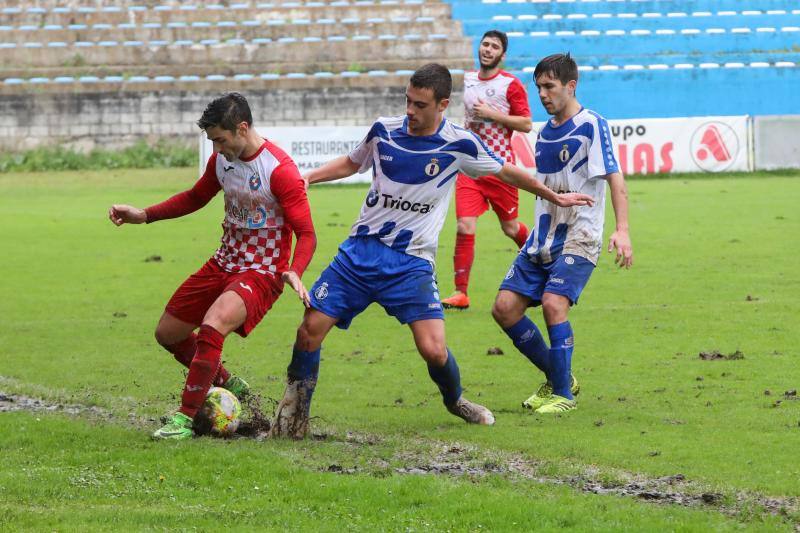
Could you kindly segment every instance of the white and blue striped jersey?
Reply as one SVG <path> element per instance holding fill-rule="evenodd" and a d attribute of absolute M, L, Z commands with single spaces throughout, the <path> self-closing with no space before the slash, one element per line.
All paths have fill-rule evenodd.
<path fill-rule="evenodd" d="M 372 169 L 373 181 L 358 218 L 352 228 L 350 236 L 376 236 L 385 244 L 398 251 L 434 262 L 439 234 L 444 223 L 458 172 L 474 177 L 498 173 L 504 164 L 475 134 L 444 119 L 435 134 L 428 136 L 413 136 L 408 133 L 406 116 L 378 118 L 366 136 L 349 154 L 349 158 L 360 166 L 359 173 Z"/>
<path fill-rule="evenodd" d="M 583 107 L 576 115 L 561 125 L 554 127 L 549 120 L 538 134 L 535 149 L 535 156 L 538 180 L 557 193 L 574 192 L 588 194 L 594 198 L 595 203 L 592 207 L 578 206 L 563 208 L 540 198 L 536 200 L 534 228 L 522 250 L 533 262 L 548 263 L 555 260 L 563 253 L 581 256 L 596 264 L 601 250 L 605 207 L 605 176 L 620 171 L 614 154 L 610 131 L 606 119 Z"/>

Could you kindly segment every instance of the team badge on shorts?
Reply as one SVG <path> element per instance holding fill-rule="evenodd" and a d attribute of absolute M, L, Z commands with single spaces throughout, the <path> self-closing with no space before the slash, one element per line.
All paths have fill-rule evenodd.
<path fill-rule="evenodd" d="M 328 288 L 328 283 L 324 282 L 315 290 L 314 294 L 315 298 L 319 300 L 323 300 L 329 295 Z"/>
<path fill-rule="evenodd" d="M 515 266 L 512 264 L 507 273 L 505 277 L 506 280 L 511 279 L 515 274 Z"/>
<path fill-rule="evenodd" d="M 261 186 L 262 185 L 260 177 L 256 174 L 253 174 L 249 179 L 249 186 L 252 191 L 254 191 L 258 190 Z"/>
<path fill-rule="evenodd" d="M 574 258 L 568 256 L 566 257 L 565 257 L 564 261 L 567 265 L 571 265 L 574 264 Z"/>

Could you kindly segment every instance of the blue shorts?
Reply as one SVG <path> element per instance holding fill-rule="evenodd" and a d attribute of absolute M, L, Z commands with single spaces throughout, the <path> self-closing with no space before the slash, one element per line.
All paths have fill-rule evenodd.
<path fill-rule="evenodd" d="M 380 304 L 390 316 L 394 316 L 402 324 L 427 319 L 444 319 L 443 310 L 432 264 L 426 260 L 397 251 L 384 244 L 377 237 L 349 237 L 339 248 L 339 252 L 311 289 L 311 307 L 327 315 L 338 319 L 337 326 L 342 329 L 347 329 L 354 318 L 373 302 Z"/>
<path fill-rule="evenodd" d="M 583 289 L 588 282 L 595 265 L 588 260 L 580 256 L 568 254 L 562 254 L 556 260 L 546 264 L 533 263 L 525 254 L 520 253 L 508 271 L 504 280 L 500 286 L 500 290 L 508 290 L 530 298 L 533 306 L 541 305 L 542 295 L 546 292 L 565 296 L 570 300 L 570 304 L 576 304 Z"/>

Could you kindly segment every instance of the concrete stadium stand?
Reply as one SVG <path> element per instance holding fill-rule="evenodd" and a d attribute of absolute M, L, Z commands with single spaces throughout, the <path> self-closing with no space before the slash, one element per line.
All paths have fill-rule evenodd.
<path fill-rule="evenodd" d="M 177 26 L 173 23 L 153 27 L 146 24 L 131 24 L 120 26 L 73 29 L 65 26 L 60 29 L 14 27 L 10 29 L 0 28 L 0 42 L 13 42 L 19 44 L 34 42 L 61 42 L 140 41 L 163 40 L 169 41 L 192 40 L 199 42 L 206 40 L 224 41 L 233 37 L 248 40 L 263 38 L 276 40 L 283 37 L 319 37 L 365 35 L 377 37 L 381 35 L 410 35 L 445 34 L 462 37 L 460 22 L 443 21 L 428 17 L 411 18 L 407 17 L 397 17 L 394 19 L 332 19 L 328 22 L 301 23 L 275 20 L 269 23 L 258 21 L 258 26 L 251 21 L 240 21 L 234 26 L 211 24 L 207 26 Z"/>
<path fill-rule="evenodd" d="M 300 19 L 305 20 L 354 18 L 382 18 L 386 19 L 402 16 L 414 18 L 424 16 L 449 19 L 451 14 L 451 5 L 441 2 L 420 3 L 324 5 L 312 6 L 288 6 L 277 5 L 271 8 L 240 10 L 222 10 L 200 9 L 188 11 L 181 9 L 107 12 L 100 11 L 88 13 L 80 12 L 61 13 L 50 11 L 39 13 L 3 13 L 0 9 L 0 25 L 12 26 L 27 25 L 43 26 L 48 25 L 58 25 L 65 26 L 75 23 L 91 25 L 101 23 L 109 24 L 157 22 L 164 24 L 177 21 L 190 22 L 212 22 L 256 19 L 264 21 L 281 19 L 286 20 Z"/>
<path fill-rule="evenodd" d="M 167 74 L 229 72 L 231 68 L 239 72 L 304 72 L 349 70 L 355 68 L 367 70 L 380 68 L 395 70 L 432 61 L 442 61 L 452 69 L 471 66 L 469 39 L 452 37 L 434 40 L 414 41 L 400 39 L 386 40 L 381 39 L 307 42 L 275 42 L 264 44 L 247 44 L 139 46 L 67 46 L 60 48 L 41 47 L 33 48 L 0 48 L 0 77 L 56 76 L 81 74 L 142 73 L 149 74 L 162 72 Z"/>

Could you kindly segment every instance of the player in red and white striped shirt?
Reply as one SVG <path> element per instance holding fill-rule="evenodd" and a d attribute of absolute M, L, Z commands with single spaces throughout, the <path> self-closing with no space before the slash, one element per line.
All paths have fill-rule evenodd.
<path fill-rule="evenodd" d="M 316 239 L 304 182 L 291 158 L 275 145 L 259 136 L 252 125 L 252 115 L 246 99 L 238 93 L 229 93 L 214 100 L 207 107 L 197 124 L 213 142 L 214 152 L 201 179 L 191 188 L 145 210 L 126 205 L 112 205 L 108 216 L 115 225 L 148 223 L 187 215 L 206 205 L 221 189 L 224 193 L 225 207 L 221 245 L 214 255 L 179 287 L 168 303 L 155 331 L 156 340 L 189 370 L 180 409 L 153 437 L 177 439 L 191 438 L 193 418 L 204 402 L 207 391 L 212 385 L 223 386 L 241 397 L 250 390 L 242 378 L 231 376 L 221 364 L 221 354 L 224 338 L 234 331 L 244 338 L 257 325 L 281 294 L 284 283 L 288 283 L 307 307 L 310 296 L 300 279 L 315 250 Z M 298 235 L 293 257 L 290 262 L 292 233 Z"/>
<path fill-rule="evenodd" d="M 464 78 L 465 127 L 474 132 L 498 157 L 511 164 L 515 162 L 511 147 L 511 137 L 514 131 L 529 132 L 532 126 L 527 93 L 519 79 L 499 67 L 504 59 L 508 43 L 505 33 L 495 30 L 485 32 L 481 40 L 478 53 L 480 70 L 467 72 Z M 475 180 L 459 174 L 456 190 L 457 235 L 454 255 L 455 293 L 441 302 L 445 308 L 465 309 L 469 307 L 469 299 L 467 295 L 470 271 L 473 263 L 477 219 L 491 206 L 498 218 L 502 231 L 520 247 L 525 243 L 528 235 L 528 228 L 518 220 L 518 190 L 493 176 L 483 176 Z"/>

